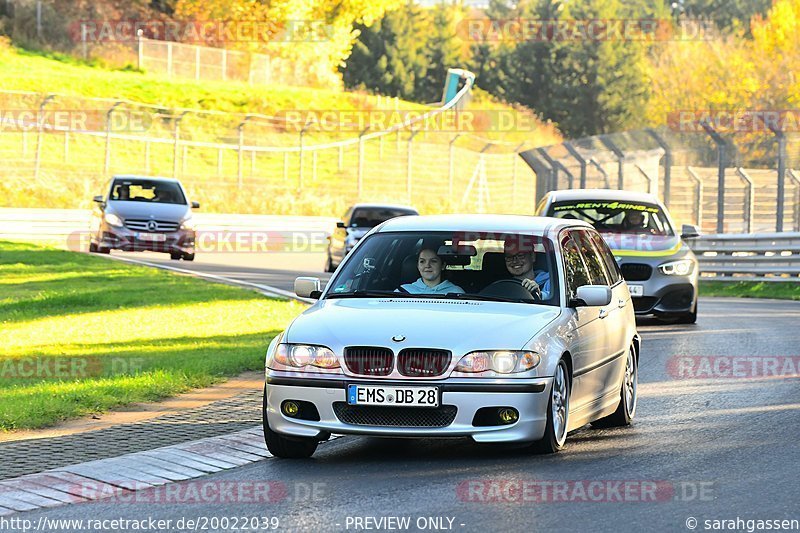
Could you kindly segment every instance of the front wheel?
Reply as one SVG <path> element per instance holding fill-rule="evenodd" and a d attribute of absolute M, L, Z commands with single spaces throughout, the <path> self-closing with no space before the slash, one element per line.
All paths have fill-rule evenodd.
<path fill-rule="evenodd" d="M 193 253 L 189 254 L 183 254 L 182 259 L 185 261 L 190 262 L 194 261 L 195 257 L 195 254 Z"/>
<path fill-rule="evenodd" d="M 638 381 L 638 363 L 636 357 L 635 349 L 632 345 L 629 349 L 626 362 L 625 373 L 621 387 L 620 396 L 620 402 L 615 412 L 607 416 L 592 422 L 592 426 L 598 428 L 604 428 L 630 426 L 635 415 L 638 397 L 637 393 Z"/>
<path fill-rule="evenodd" d="M 557 452 L 563 448 L 566 440 L 568 423 L 570 391 L 569 370 L 563 358 L 558 364 L 555 370 L 547 412 L 547 419 L 544 437 L 533 444 L 533 450 L 537 453 L 547 454 Z"/>
<path fill-rule="evenodd" d="M 265 385 L 262 408 L 262 424 L 266 447 L 273 456 L 281 458 L 289 458 L 293 459 L 308 458 L 312 456 L 318 445 L 318 440 L 311 438 L 304 438 L 300 437 L 296 438 L 285 437 L 271 430 L 268 423 L 267 412 L 266 387 Z"/>

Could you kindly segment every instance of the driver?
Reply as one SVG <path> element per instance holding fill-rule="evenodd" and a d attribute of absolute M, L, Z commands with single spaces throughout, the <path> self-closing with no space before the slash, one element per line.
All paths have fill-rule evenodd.
<path fill-rule="evenodd" d="M 401 285 L 399 290 L 412 294 L 429 294 L 436 293 L 441 294 L 454 293 L 463 294 L 464 290 L 460 287 L 443 278 L 443 261 L 432 248 L 423 248 L 419 253 L 417 259 L 417 267 L 421 277 L 413 283 L 405 284 Z"/>
<path fill-rule="evenodd" d="M 636 233 L 639 232 L 646 231 L 644 224 L 644 215 L 642 212 L 633 210 L 634 211 L 626 211 L 625 216 L 622 222 L 622 230 L 628 232 Z"/>
<path fill-rule="evenodd" d="M 529 236 L 518 235 L 506 237 L 504 244 L 504 253 L 506 268 L 513 278 L 520 281 L 523 287 L 529 291 L 534 296 L 544 300 L 549 299 L 551 290 L 550 275 L 548 271 L 535 270 L 535 253 L 533 240 Z"/>

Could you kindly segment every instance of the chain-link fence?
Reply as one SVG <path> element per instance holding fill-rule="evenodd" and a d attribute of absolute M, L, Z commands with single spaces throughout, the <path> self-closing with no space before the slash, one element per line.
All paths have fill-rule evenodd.
<path fill-rule="evenodd" d="M 782 231 L 800 231 L 800 174 L 791 169 L 800 162 L 800 136 L 769 132 L 746 136 L 720 135 L 710 126 L 694 132 L 677 132 L 671 129 L 645 130 L 590 137 L 527 151 L 521 154 L 538 176 L 537 196 L 549 190 L 580 188 L 608 188 L 650 192 L 663 200 L 678 223 L 697 224 L 706 233 L 740 233 Z M 783 141 L 787 148 L 780 149 Z"/>
<path fill-rule="evenodd" d="M 449 212 L 532 212 L 535 194 L 535 174 L 517 155 L 523 145 L 488 140 L 456 131 L 427 130 L 415 119 L 382 131 L 365 130 L 354 134 L 349 123 L 326 129 L 318 125 L 300 127 L 284 118 L 202 111 L 172 110 L 132 102 L 0 91 L 0 152 L 4 162 L 0 184 L 0 207 L 87 207 L 113 174 L 165 175 L 181 179 L 192 197 L 211 211 L 336 216 L 355 201 L 380 201 L 411 204 L 428 213 Z M 426 114 L 451 112 L 427 109 Z M 469 91 L 466 85 L 457 99 Z"/>

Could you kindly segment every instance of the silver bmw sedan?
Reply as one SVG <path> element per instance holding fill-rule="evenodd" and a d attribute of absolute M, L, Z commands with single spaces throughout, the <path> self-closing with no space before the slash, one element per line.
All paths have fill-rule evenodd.
<path fill-rule="evenodd" d="M 396 218 L 374 228 L 349 254 L 323 290 L 317 278 L 298 278 L 294 284 L 297 295 L 318 300 L 274 339 L 267 350 L 263 421 L 266 446 L 274 456 L 292 458 L 309 457 L 332 433 L 396 437 L 469 437 L 478 442 L 520 442 L 543 454 L 555 452 L 564 447 L 568 432 L 589 423 L 602 427 L 630 425 L 636 411 L 639 345 L 630 293 L 613 255 L 598 232 L 587 223 L 575 220 L 519 216 L 456 215 Z"/>

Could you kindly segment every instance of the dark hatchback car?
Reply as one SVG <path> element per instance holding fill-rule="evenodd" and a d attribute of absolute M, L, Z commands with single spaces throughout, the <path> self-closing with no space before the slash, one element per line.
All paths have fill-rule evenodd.
<path fill-rule="evenodd" d="M 151 251 L 169 253 L 172 259 L 191 261 L 195 259 L 195 228 L 192 218 L 192 209 L 200 208 L 197 202 L 188 203 L 185 191 L 179 181 L 174 179 L 131 176 L 116 176 L 110 182 L 106 196 L 94 196 L 96 207 L 92 215 L 90 234 L 90 253 L 108 253 L 113 249 L 127 251 Z"/>
<path fill-rule="evenodd" d="M 369 204 L 356 204 L 348 209 L 333 231 L 329 239 L 326 267 L 326 272 L 334 272 L 344 258 L 361 238 L 373 228 L 390 219 L 401 216 L 419 215 L 418 211 L 412 207 L 393 205 Z"/>

